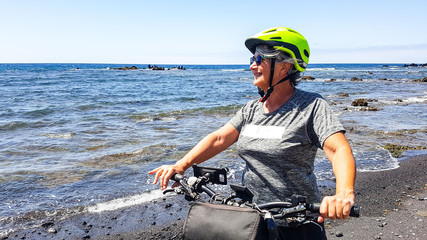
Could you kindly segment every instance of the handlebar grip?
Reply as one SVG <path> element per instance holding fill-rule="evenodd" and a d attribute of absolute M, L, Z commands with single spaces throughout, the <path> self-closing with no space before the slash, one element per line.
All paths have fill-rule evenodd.
<path fill-rule="evenodd" d="M 171 179 L 177 182 L 181 181 L 182 180 L 184 176 L 180 174 L 176 174 L 172 175 Z"/>
<path fill-rule="evenodd" d="M 359 217 L 360 215 L 360 207 L 356 205 L 355 205 L 351 208 L 350 215 L 350 216 L 355 217 Z M 313 204 L 309 204 L 308 209 L 313 212 L 319 212 L 321 203 L 311 203 Z"/>

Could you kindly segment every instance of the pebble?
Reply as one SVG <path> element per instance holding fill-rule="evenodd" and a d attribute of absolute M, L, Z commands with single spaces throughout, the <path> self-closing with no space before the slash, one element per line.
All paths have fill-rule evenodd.
<path fill-rule="evenodd" d="M 342 232 L 336 232 L 335 235 L 337 237 L 343 237 L 344 236 Z"/>
<path fill-rule="evenodd" d="M 48 231 L 50 233 L 57 233 L 57 230 L 56 229 L 52 227 L 53 228 L 49 228 Z"/>

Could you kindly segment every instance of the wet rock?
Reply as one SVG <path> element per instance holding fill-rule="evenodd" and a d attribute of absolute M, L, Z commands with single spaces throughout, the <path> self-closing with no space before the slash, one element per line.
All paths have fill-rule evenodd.
<path fill-rule="evenodd" d="M 362 108 L 359 110 L 364 111 L 379 111 L 379 109 L 375 107 L 365 107 L 367 108 Z"/>
<path fill-rule="evenodd" d="M 46 228 L 46 229 L 53 226 L 54 224 L 54 222 L 52 222 L 48 221 L 50 222 L 46 222 L 42 224 L 41 223 L 41 227 Z"/>
<path fill-rule="evenodd" d="M 403 67 L 426 67 L 427 65 L 427 63 L 423 64 L 418 64 L 413 63 L 409 64 L 404 64 Z"/>
<path fill-rule="evenodd" d="M 422 78 L 424 79 L 416 79 L 411 82 L 427 82 L 427 77 Z"/>
<path fill-rule="evenodd" d="M 418 146 L 414 147 L 401 145 L 387 143 L 384 147 L 386 149 L 394 156 L 392 157 L 400 157 L 404 156 L 401 154 L 405 151 L 410 150 L 422 150 L 427 149 L 427 147 L 425 146 Z"/>
<path fill-rule="evenodd" d="M 351 105 L 354 106 L 368 106 L 368 101 L 362 98 L 360 99 L 356 99 L 358 100 L 353 101 Z"/>
<path fill-rule="evenodd" d="M 349 94 L 347 93 L 343 93 L 338 96 L 342 97 L 349 97 Z"/>
<path fill-rule="evenodd" d="M 356 77 L 352 77 L 351 80 L 352 81 L 363 81 L 363 79 L 360 79 Z"/>
<path fill-rule="evenodd" d="M 327 80 L 324 82 L 335 82 L 337 80 L 334 78 L 329 79 L 331 80 Z"/>
<path fill-rule="evenodd" d="M 316 79 L 312 76 L 304 76 L 303 75 L 302 80 L 314 80 Z"/>
<path fill-rule="evenodd" d="M 138 70 L 139 68 L 135 66 L 130 66 L 132 67 L 124 66 L 126 67 L 112 68 L 112 70 Z"/>
<path fill-rule="evenodd" d="M 57 233 L 57 230 L 54 228 L 52 227 L 47 230 L 49 233 Z"/>

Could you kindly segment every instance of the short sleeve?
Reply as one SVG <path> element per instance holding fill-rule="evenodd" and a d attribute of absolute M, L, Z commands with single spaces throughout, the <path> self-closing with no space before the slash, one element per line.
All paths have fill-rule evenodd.
<path fill-rule="evenodd" d="M 239 110 L 229 122 L 238 132 L 241 132 L 241 130 L 244 124 L 244 109 L 246 105 L 239 109 Z"/>
<path fill-rule="evenodd" d="M 308 133 L 312 142 L 319 148 L 323 149 L 323 145 L 326 139 L 333 134 L 339 132 L 345 132 L 344 128 L 340 122 L 337 115 L 333 113 L 332 109 L 326 101 L 322 98 L 317 98 L 314 103 L 312 114 L 308 126 Z"/>

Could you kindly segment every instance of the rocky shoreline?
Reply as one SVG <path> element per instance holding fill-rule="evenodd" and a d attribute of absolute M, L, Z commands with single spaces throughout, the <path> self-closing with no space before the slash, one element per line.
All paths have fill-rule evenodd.
<path fill-rule="evenodd" d="M 356 184 L 356 201 L 361 209 L 361 217 L 344 220 L 326 220 L 326 226 L 328 239 L 392 239 L 396 238 L 415 239 L 427 239 L 425 229 L 427 218 L 427 176 L 424 171 L 427 167 L 427 155 L 420 155 L 400 162 L 400 167 L 392 170 L 375 172 L 358 172 Z M 183 239 L 182 227 L 189 205 L 181 196 L 167 196 L 162 199 L 154 200 L 149 203 L 116 210 L 97 213 L 86 213 L 65 219 L 54 217 L 41 223 L 38 227 L 13 233 L 2 239 Z M 323 188 L 323 195 L 332 194 L 334 190 L 330 188 Z"/>

